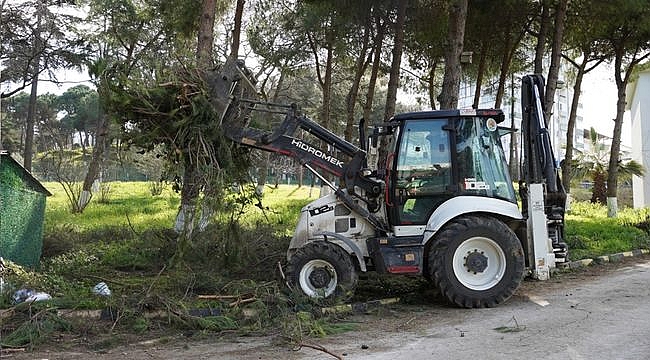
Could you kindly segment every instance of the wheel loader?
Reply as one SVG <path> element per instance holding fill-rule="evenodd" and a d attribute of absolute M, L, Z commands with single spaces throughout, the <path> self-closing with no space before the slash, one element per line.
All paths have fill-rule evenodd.
<path fill-rule="evenodd" d="M 500 126 L 505 120 L 501 109 L 462 109 L 412 112 L 395 115 L 388 122 L 377 122 L 368 127 L 363 120 L 359 126 L 360 146 L 354 145 L 303 115 L 296 105 L 271 104 L 257 99 L 254 79 L 241 61 L 228 61 L 210 81 L 213 105 L 218 114 L 226 137 L 239 144 L 291 157 L 298 161 L 333 191 L 303 207 L 288 249 L 285 271 L 287 285 L 313 298 L 348 298 L 353 294 L 360 273 L 375 272 L 427 277 L 452 304 L 468 308 L 492 307 L 505 301 L 514 293 L 526 275 L 545 281 L 557 263 L 566 261 L 568 250 L 563 240 L 566 193 L 562 186 L 546 126 L 543 100 L 544 78 L 540 75 L 527 75 L 522 78 L 521 173 L 517 191 L 510 176 L 500 137 L 511 129 Z M 248 125 L 251 114 L 257 111 L 271 111 L 283 114 L 284 120 L 269 132 Z M 297 135 L 300 129 L 318 141 L 309 142 Z"/>

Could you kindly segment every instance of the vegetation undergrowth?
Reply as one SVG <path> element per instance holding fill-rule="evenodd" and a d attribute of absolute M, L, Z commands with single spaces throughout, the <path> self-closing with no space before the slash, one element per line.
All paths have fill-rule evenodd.
<path fill-rule="evenodd" d="M 220 214 L 207 231 L 194 235 L 184 263 L 172 268 L 169 262 L 176 248 L 177 235 L 170 230 L 179 204 L 178 195 L 167 188 L 160 195 L 152 196 L 147 183 L 116 183 L 111 183 L 110 194 L 101 202 L 93 201 L 82 214 L 71 214 L 62 187 L 57 183 L 44 184 L 54 194 L 47 201 L 42 261 L 38 269 L 28 270 L 6 261 L 1 274 L 6 283 L 0 298 L 0 306 L 4 309 L 1 321 L 0 346 L 33 347 L 56 338 L 49 335 L 55 332 L 76 335 L 83 334 L 89 348 L 100 349 L 124 342 L 124 336 L 168 336 L 179 332 L 200 336 L 226 331 L 245 333 L 267 332 L 280 328 L 287 341 L 298 341 L 304 336 L 319 336 L 348 329 L 351 325 L 321 316 L 309 301 L 294 294 L 288 295 L 281 291 L 278 279 L 278 263 L 285 258 L 287 246 L 301 207 L 317 197 L 318 189 L 283 185 L 267 188 L 260 204 L 247 204 L 236 215 L 239 221 L 233 221 L 233 214 Z M 52 295 L 51 301 L 15 304 L 12 295 L 19 289 L 31 289 Z M 86 310 L 102 310 L 102 322 L 70 321 L 65 314 L 81 314 Z M 111 296 L 101 296 L 94 293 L 92 288 L 100 282 L 106 283 L 111 292 Z M 32 316 L 41 306 L 49 309 L 37 317 Z"/>
<path fill-rule="evenodd" d="M 179 333 L 199 337 L 226 332 L 245 334 L 279 332 L 288 341 L 298 345 L 304 338 L 346 331 L 355 325 L 333 317 L 324 317 L 316 304 L 295 293 L 285 293 L 279 278 L 278 264 L 285 259 L 287 247 L 301 208 L 318 196 L 318 189 L 285 185 L 267 188 L 261 203 L 243 202 L 235 213 L 216 215 L 217 221 L 204 232 L 194 236 L 184 262 L 174 267 L 169 264 L 176 248 L 177 235 L 170 230 L 179 204 L 178 195 L 167 188 L 158 195 L 152 197 L 148 184 L 143 182 L 120 183 L 114 182 L 102 202 L 93 201 L 82 214 L 71 214 L 63 191 L 57 183 L 46 183 L 53 195 L 47 202 L 42 262 L 38 269 L 28 270 L 5 261 L 1 274 L 5 282 L 0 299 L 1 312 L 0 346 L 34 347 L 66 336 L 85 339 L 81 344 L 92 349 L 103 349 L 129 340 L 131 336 L 172 337 Z M 622 209 L 617 219 L 606 218 L 606 208 L 585 202 L 574 202 L 567 214 L 566 235 L 572 260 L 641 248 L 650 248 L 650 213 L 646 210 Z M 422 279 L 368 274 L 360 283 L 354 301 L 398 296 L 408 302 L 422 302 L 422 297 L 429 298 L 430 285 Z M 31 289 L 48 293 L 53 299 L 42 302 L 14 304 L 12 297 L 17 289 Z M 102 311 L 101 321 L 85 321 L 77 316 L 87 310 Z M 93 293 L 93 287 L 102 281 L 111 289 L 111 296 L 101 296 Z"/>
<path fill-rule="evenodd" d="M 647 209 L 640 209 L 624 208 L 619 211 L 618 217 L 614 218 L 607 217 L 607 207 L 583 201 L 572 203 L 571 208 L 566 217 L 566 241 L 569 247 L 570 260 L 576 260 L 586 258 L 593 258 L 599 256 L 637 249 L 650 249 L 650 244 L 650 214 Z"/>

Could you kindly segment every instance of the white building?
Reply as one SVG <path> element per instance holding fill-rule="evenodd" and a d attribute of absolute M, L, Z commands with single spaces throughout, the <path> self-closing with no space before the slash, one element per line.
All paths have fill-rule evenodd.
<path fill-rule="evenodd" d="M 631 139 L 632 149 L 632 159 L 643 165 L 646 170 L 650 168 L 650 141 L 642 141 L 645 139 L 650 139 L 650 68 L 640 72 L 637 80 L 629 84 L 626 90 L 626 110 L 630 110 L 631 125 L 632 135 Z M 635 208 L 638 208 L 650 206 L 650 182 L 646 181 L 646 177 L 641 177 L 633 176 L 633 203 Z"/>

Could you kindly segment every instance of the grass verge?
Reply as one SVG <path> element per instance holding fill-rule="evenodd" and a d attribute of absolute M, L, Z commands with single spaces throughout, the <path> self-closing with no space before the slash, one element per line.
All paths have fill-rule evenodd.
<path fill-rule="evenodd" d="M 650 223 L 650 217 L 647 209 L 638 209 L 626 208 L 621 210 L 617 218 L 607 218 L 607 207 L 585 202 L 576 202 L 571 205 L 571 210 L 567 213 L 565 235 L 569 248 L 571 260 L 576 260 L 638 249 L 650 249 L 650 235 L 648 231 Z"/>

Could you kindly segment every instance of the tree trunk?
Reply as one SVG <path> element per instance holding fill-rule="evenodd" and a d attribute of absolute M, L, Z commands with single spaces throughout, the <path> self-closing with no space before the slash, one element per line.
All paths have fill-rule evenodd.
<path fill-rule="evenodd" d="M 346 113 L 347 117 L 346 126 L 344 133 L 345 140 L 351 142 L 353 137 L 353 129 L 355 124 L 354 113 L 355 107 L 357 100 L 360 84 L 370 59 L 366 59 L 368 51 L 370 34 L 369 23 L 367 25 L 364 31 L 362 47 L 358 56 L 355 62 L 355 71 L 352 86 L 346 96 Z M 364 139 L 359 139 L 359 141 L 364 141 Z"/>
<path fill-rule="evenodd" d="M 197 165 L 194 161 L 187 156 L 184 157 L 183 178 L 183 182 L 181 190 L 181 204 L 175 221 L 174 228 L 176 232 L 182 235 L 177 246 L 174 262 L 183 258 L 186 247 L 189 246 L 189 241 L 194 225 L 194 218 L 196 210 L 196 203 L 200 190 L 199 177 Z M 212 67 L 213 63 L 212 51 L 214 39 L 214 26 L 216 7 L 216 0 L 203 0 L 198 32 L 197 39 L 197 63 L 199 70 L 206 70 Z"/>
<path fill-rule="evenodd" d="M 202 9 L 199 21 L 199 26 L 197 44 L 197 63 L 200 69 L 206 70 L 212 66 L 213 59 L 212 56 L 212 48 L 214 40 L 214 26 L 216 7 L 216 0 L 202 0 Z"/>
<path fill-rule="evenodd" d="M 257 173 L 258 177 L 256 187 L 256 194 L 260 196 L 263 195 L 266 183 L 268 172 L 268 167 L 270 160 L 270 152 L 265 152 L 263 155 L 265 159 L 259 168 Z"/>
<path fill-rule="evenodd" d="M 620 157 L 620 151 L 621 135 L 626 102 L 626 88 L 633 73 L 636 65 L 637 65 L 650 56 L 650 52 L 646 52 L 642 57 L 636 57 L 637 53 L 634 53 L 633 60 L 629 62 L 625 68 L 623 66 L 623 59 L 626 55 L 626 50 L 617 44 L 613 44 L 615 51 L 615 59 L 614 63 L 615 79 L 618 91 L 617 110 L 612 140 L 607 179 L 608 183 L 607 194 L 608 217 L 616 217 L 618 212 L 617 199 L 618 172 Z M 622 70 L 626 70 L 622 77 Z"/>
<path fill-rule="evenodd" d="M 561 55 L 561 49 L 565 24 L 568 0 L 560 0 L 556 8 L 555 17 L 555 31 L 553 37 L 553 42 L 551 54 L 551 61 L 547 78 L 545 98 L 545 117 L 547 127 L 553 112 L 554 98 L 557 86 Z"/>
<path fill-rule="evenodd" d="M 624 75 L 622 77 L 624 51 L 621 50 L 616 53 L 614 69 L 615 73 L 615 80 L 617 87 L 617 107 L 616 117 L 614 120 L 614 125 L 607 178 L 607 195 L 608 217 L 617 217 L 617 200 L 618 166 L 620 159 L 620 141 L 626 102 L 626 87 L 629 79 L 629 75 L 633 69 L 633 65 L 629 64 Z"/>
<path fill-rule="evenodd" d="M 82 150 L 82 154 L 85 156 L 87 152 L 87 146 L 89 146 L 89 134 L 88 132 L 84 130 L 84 132 L 79 132 L 80 139 L 80 143 Z"/>
<path fill-rule="evenodd" d="M 432 110 L 436 110 L 436 103 L 435 98 L 436 100 L 435 85 L 435 76 L 438 64 L 438 63 L 439 62 L 435 61 L 434 62 L 430 67 L 428 74 L 428 91 L 430 106 Z"/>
<path fill-rule="evenodd" d="M 584 60 L 589 55 L 582 53 L 585 58 L 580 65 L 577 71 L 575 82 L 573 89 L 573 95 L 570 112 L 567 127 L 565 157 L 561 164 L 562 172 L 562 180 L 563 186 L 568 193 L 570 193 L 570 185 L 572 178 L 572 174 L 573 168 L 572 164 L 574 145 L 574 139 L 578 105 L 581 89 L 581 85 L 584 75 L 587 61 Z"/>
<path fill-rule="evenodd" d="M 315 42 L 308 33 L 308 39 L 315 61 L 317 78 L 322 91 L 322 104 L 319 112 L 320 122 L 323 127 L 330 129 L 330 118 L 331 96 L 331 92 L 333 68 L 333 38 L 334 34 L 331 32 L 326 33 L 326 50 L 325 73 L 322 72 L 318 54 L 318 50 Z M 321 184 L 320 195 L 322 197 L 330 193 L 331 189 L 323 184 Z M 325 146 L 321 142 L 320 146 Z"/>
<path fill-rule="evenodd" d="M 593 176 L 593 186 L 592 193 L 591 202 L 603 205 L 606 203 L 607 195 L 607 191 L 605 181 L 605 174 L 601 172 L 596 172 Z"/>
<path fill-rule="evenodd" d="M 384 26 L 381 22 L 381 20 L 378 15 L 375 19 L 376 27 L 377 32 L 374 41 L 373 63 L 371 69 L 371 74 L 369 79 L 368 88 L 366 99 L 363 110 L 363 115 L 367 122 L 369 124 L 374 98 L 375 88 L 381 62 L 381 53 L 384 36 Z"/>
<path fill-rule="evenodd" d="M 235 15 L 234 30 L 233 28 L 232 37 L 231 52 L 230 57 L 236 59 L 238 58 L 240 43 L 241 31 L 243 10 L 245 4 L 245 0 L 237 0 Z"/>
<path fill-rule="evenodd" d="M 479 105 L 482 88 L 482 84 L 485 71 L 486 68 L 487 56 L 486 42 L 483 42 L 481 46 L 481 52 L 479 56 L 478 70 L 477 71 L 476 85 L 473 103 L 472 108 L 478 109 Z"/>
<path fill-rule="evenodd" d="M 396 21 L 394 25 L 394 43 L 392 51 L 392 58 L 387 93 L 387 98 L 385 106 L 384 121 L 388 120 L 394 115 L 395 111 L 396 99 L 399 83 L 400 69 L 404 43 L 404 26 L 406 15 L 406 11 L 407 1 L 399 1 L 398 4 Z"/>
<path fill-rule="evenodd" d="M 404 26 L 406 14 L 406 1 L 399 1 L 397 4 L 397 17 L 393 25 L 394 33 L 394 42 L 392 50 L 392 56 L 387 91 L 386 104 L 385 102 L 383 121 L 386 122 L 394 115 L 396 106 L 396 97 L 399 84 L 400 69 L 404 43 Z M 373 167 L 376 163 L 377 168 L 385 168 L 388 157 L 388 137 L 382 137 L 380 141 L 378 154 L 370 157 L 368 163 Z M 378 57 L 374 60 L 378 61 Z"/>
<path fill-rule="evenodd" d="M 78 211 L 83 212 L 85 208 L 89 203 L 92 197 L 93 184 L 99 177 L 107 150 L 110 143 L 109 131 L 110 127 L 109 120 L 106 115 L 102 115 L 99 120 L 98 127 L 95 132 L 95 144 L 93 148 L 92 156 L 83 184 L 78 203 Z"/>
<path fill-rule="evenodd" d="M 32 79 L 30 96 L 28 104 L 28 110 L 25 128 L 25 144 L 23 156 L 23 167 L 31 173 L 33 152 L 34 134 L 34 127 L 37 102 L 37 95 L 38 81 L 40 70 L 40 55 L 42 44 L 41 38 L 42 14 L 44 4 L 39 1 L 36 14 L 37 18 L 36 27 L 34 34 L 35 42 L 33 52 Z"/>
<path fill-rule="evenodd" d="M 321 70 L 320 59 L 318 55 L 318 50 L 317 45 L 310 35 L 308 33 L 308 40 L 314 57 L 317 77 L 322 93 L 322 105 L 319 114 L 321 125 L 326 128 L 329 128 L 332 77 L 333 69 L 333 40 L 331 37 L 335 35 L 328 31 L 326 38 L 326 45 L 325 73 Z"/>
<path fill-rule="evenodd" d="M 458 102 L 461 73 L 461 68 L 460 57 L 463 50 L 465 26 L 468 6 L 468 0 L 456 0 L 451 3 L 449 11 L 449 21 L 447 45 L 445 47 L 445 70 L 443 82 L 443 88 L 439 100 L 441 109 L 450 109 L 457 108 Z"/>
<path fill-rule="evenodd" d="M 180 208 L 175 221 L 174 229 L 177 233 L 185 235 L 185 240 L 189 239 L 193 231 L 194 225 L 194 219 L 196 211 L 197 200 L 199 193 L 200 184 L 198 182 L 199 177 L 198 173 L 197 164 L 185 153 L 183 164 L 184 164 L 181 194 L 181 201 Z M 178 255 L 182 257 L 183 253 Z"/>
<path fill-rule="evenodd" d="M 543 70 L 543 63 L 546 41 L 548 30 L 550 26 L 550 18 L 549 14 L 550 0 L 542 0 L 540 3 L 541 8 L 540 23 L 540 27 L 539 31 L 537 35 L 537 42 L 535 51 L 534 68 L 534 74 L 542 74 Z"/>
<path fill-rule="evenodd" d="M 30 96 L 28 104 L 28 109 L 25 130 L 25 141 L 23 165 L 26 170 L 31 172 L 34 142 L 34 124 L 37 102 L 38 69 L 38 64 L 36 65 L 32 81 Z"/>
<path fill-rule="evenodd" d="M 507 76 L 510 71 L 512 61 L 522 40 L 526 33 L 525 31 L 521 31 L 515 36 L 509 33 L 508 34 L 506 40 L 506 45 L 501 64 L 499 82 L 495 103 L 495 108 L 500 108 L 502 103 L 505 92 L 505 88 L 507 81 Z M 514 79 L 511 78 L 512 89 L 514 89 Z"/>
<path fill-rule="evenodd" d="M 381 56 L 383 45 L 383 41 L 385 34 L 385 29 L 386 23 L 382 23 L 380 15 L 375 15 L 375 22 L 376 32 L 373 45 L 371 73 L 368 83 L 368 89 L 366 95 L 366 100 L 363 109 L 363 116 L 366 120 L 366 124 L 371 125 L 376 125 L 384 119 L 371 119 L 371 115 L 373 106 L 376 85 L 381 63 Z M 367 165 L 372 168 L 376 168 L 378 165 L 378 155 L 368 151 Z"/>
<path fill-rule="evenodd" d="M 510 65 L 514 49 L 511 53 L 510 49 L 512 48 L 512 39 L 509 33 L 505 40 L 505 44 L 504 48 L 509 50 L 503 52 L 501 63 L 499 79 L 496 97 L 495 96 L 495 101 L 494 108 L 498 109 L 501 107 L 505 90 L 505 86 Z"/>

